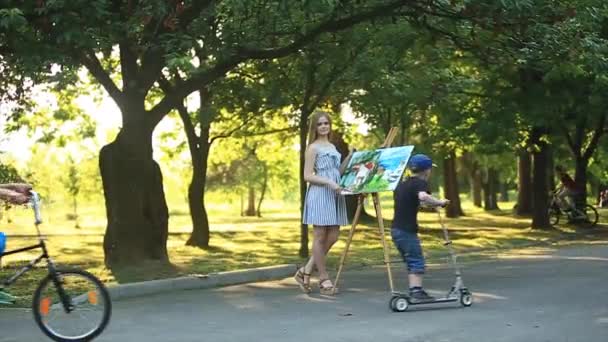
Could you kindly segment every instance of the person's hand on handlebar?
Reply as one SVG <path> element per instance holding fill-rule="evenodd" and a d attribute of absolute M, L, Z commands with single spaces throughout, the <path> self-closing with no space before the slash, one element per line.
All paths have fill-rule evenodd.
<path fill-rule="evenodd" d="M 20 183 L 12 183 L 10 184 L 0 184 L 0 199 L 4 200 L 10 203 L 19 205 L 29 203 L 31 196 L 30 191 L 32 190 L 32 186 L 28 184 Z"/>

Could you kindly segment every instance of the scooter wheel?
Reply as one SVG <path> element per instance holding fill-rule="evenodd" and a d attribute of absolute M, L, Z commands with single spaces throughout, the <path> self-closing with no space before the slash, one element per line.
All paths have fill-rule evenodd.
<path fill-rule="evenodd" d="M 399 296 L 400 297 L 393 297 L 393 299 L 391 299 L 391 309 L 395 312 L 404 312 L 408 309 L 409 305 L 407 298 Z"/>
<path fill-rule="evenodd" d="M 394 295 L 395 296 L 392 296 L 389 302 L 389 309 L 393 311 L 397 311 L 395 309 L 395 304 L 394 304 L 396 299 L 400 298 L 399 297 Z"/>
<path fill-rule="evenodd" d="M 467 290 L 461 290 L 460 301 L 461 305 L 465 307 L 468 307 L 472 305 L 473 301 L 473 297 L 471 293 Z"/>

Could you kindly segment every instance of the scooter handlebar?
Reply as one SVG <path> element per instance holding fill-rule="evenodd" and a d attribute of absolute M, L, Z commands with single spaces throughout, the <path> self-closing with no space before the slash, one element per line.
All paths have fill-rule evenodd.
<path fill-rule="evenodd" d="M 30 203 L 34 211 L 35 219 L 35 224 L 37 225 L 42 223 L 42 220 L 40 212 L 40 198 L 39 194 L 35 191 L 31 190 L 30 193 L 31 197 L 30 199 Z"/>

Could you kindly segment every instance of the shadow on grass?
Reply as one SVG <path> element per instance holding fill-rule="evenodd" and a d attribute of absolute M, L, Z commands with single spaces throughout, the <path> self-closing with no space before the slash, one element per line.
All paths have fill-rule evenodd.
<path fill-rule="evenodd" d="M 213 253 L 230 253 L 231 251 L 232 250 L 219 246 L 212 245 L 205 247 L 194 246 L 190 246 L 188 247 L 198 248 L 205 251 Z"/>

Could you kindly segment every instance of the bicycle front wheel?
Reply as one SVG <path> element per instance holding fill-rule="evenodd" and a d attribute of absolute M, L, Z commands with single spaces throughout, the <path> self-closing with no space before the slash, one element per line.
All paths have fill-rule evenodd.
<path fill-rule="evenodd" d="M 82 270 L 57 270 L 55 275 L 51 274 L 41 281 L 34 295 L 33 302 L 33 310 L 35 321 L 43 332 L 54 341 L 64 342 L 73 341 L 90 341 L 101 333 L 109 322 L 111 311 L 111 303 L 109 294 L 103 283 L 90 273 Z"/>

